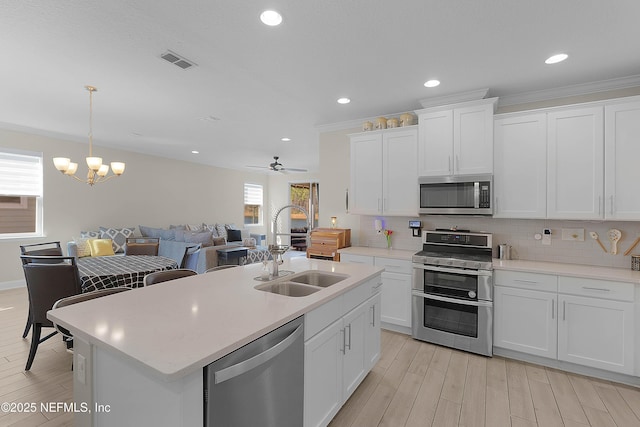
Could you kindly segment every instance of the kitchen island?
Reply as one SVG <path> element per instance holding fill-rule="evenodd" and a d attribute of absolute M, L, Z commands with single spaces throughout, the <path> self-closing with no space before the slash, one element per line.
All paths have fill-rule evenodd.
<path fill-rule="evenodd" d="M 203 367 L 302 315 L 312 315 L 314 321 L 305 323 L 305 338 L 319 331 L 308 331 L 309 325 L 319 325 L 315 319 L 327 318 L 327 311 L 341 313 L 335 302 L 345 300 L 339 309 L 352 307 L 357 298 L 367 298 L 378 289 L 382 269 L 370 266 L 347 264 L 302 258 L 292 258 L 280 266 L 280 270 L 296 271 L 317 270 L 349 276 L 343 280 L 305 297 L 290 297 L 253 289 L 262 282 L 255 280 L 261 273 L 262 265 L 256 264 L 180 279 L 130 291 L 50 311 L 47 317 L 71 331 L 74 336 L 74 400 L 78 409 L 75 415 L 76 426 L 143 425 L 203 426 Z"/>

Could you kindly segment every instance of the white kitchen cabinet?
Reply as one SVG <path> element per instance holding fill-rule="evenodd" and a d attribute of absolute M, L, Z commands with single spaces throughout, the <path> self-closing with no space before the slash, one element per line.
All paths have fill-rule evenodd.
<path fill-rule="evenodd" d="M 555 359 L 557 354 L 557 294 L 553 293 L 499 286 L 494 286 L 494 346 L 526 353 Z"/>
<path fill-rule="evenodd" d="M 493 173 L 493 115 L 497 98 L 483 100 L 460 104 L 439 110 L 429 109 L 417 111 L 419 127 L 418 160 L 418 176 L 433 176 L 466 175 Z"/>
<path fill-rule="evenodd" d="M 553 219 L 603 219 L 604 175 L 604 136 L 603 107 L 597 106 L 551 112 L 547 114 L 548 128 L 547 142 L 548 152 L 547 166 L 548 170 L 547 205 L 547 217 Z"/>
<path fill-rule="evenodd" d="M 381 321 L 390 324 L 411 328 L 411 304 L 412 268 L 411 261 L 380 257 L 375 257 L 374 266 L 385 268 L 385 270 L 382 274 L 382 306 Z"/>
<path fill-rule="evenodd" d="M 520 116 L 496 119 L 494 123 L 494 218 L 546 218 L 547 183 L 546 152 L 547 124 L 545 112 Z"/>
<path fill-rule="evenodd" d="M 417 127 L 399 128 L 363 133 L 351 136 L 351 171 L 350 212 L 355 214 L 401 216 L 412 216 L 417 215 L 418 208 L 417 141 Z"/>
<path fill-rule="evenodd" d="M 345 294 L 342 299 L 336 299 L 307 314 L 305 320 L 304 426 L 326 426 L 366 376 L 380 356 L 380 324 L 376 312 L 380 299 L 379 278 L 356 291 Z M 364 295 L 366 300 L 344 314 L 345 308 L 353 307 L 353 301 L 360 300 Z"/>
<path fill-rule="evenodd" d="M 605 106 L 605 203 L 604 210 L 606 219 L 625 220 L 640 220 L 640 197 L 638 197 L 638 182 L 640 182 L 640 168 L 637 163 L 640 158 L 640 101 L 624 102 Z"/>

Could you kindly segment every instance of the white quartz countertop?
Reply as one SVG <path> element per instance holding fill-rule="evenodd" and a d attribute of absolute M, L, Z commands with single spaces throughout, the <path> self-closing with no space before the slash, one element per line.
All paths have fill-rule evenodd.
<path fill-rule="evenodd" d="M 526 272 L 539 273 L 595 279 L 599 279 L 640 284 L 640 272 L 629 269 L 596 266 L 573 264 L 558 263 L 537 261 L 519 260 L 509 260 L 493 259 L 493 266 L 494 270 L 504 270 Z"/>
<path fill-rule="evenodd" d="M 195 371 L 338 296 L 381 273 L 381 268 L 359 264 L 340 263 L 296 257 L 285 261 L 279 269 L 294 271 L 319 270 L 347 274 L 347 279 L 305 297 L 290 297 L 257 290 L 253 288 L 263 282 L 254 280 L 261 272 L 263 267 L 260 263 L 179 279 L 104 297 L 50 311 L 47 317 L 70 330 L 73 335 L 97 346 L 105 348 L 125 357 L 144 371 L 168 381 L 173 381 Z"/>
<path fill-rule="evenodd" d="M 389 249 L 384 248 L 362 247 L 355 246 L 340 249 L 337 251 L 341 254 L 349 254 L 388 258 L 397 259 L 407 260 L 411 261 L 413 256 L 418 250 L 413 251 L 409 250 Z"/>

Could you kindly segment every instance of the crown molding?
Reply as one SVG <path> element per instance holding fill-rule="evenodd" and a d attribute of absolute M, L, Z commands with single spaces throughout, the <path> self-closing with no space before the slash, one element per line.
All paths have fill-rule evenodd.
<path fill-rule="evenodd" d="M 415 116 L 414 110 L 413 110 L 384 114 L 362 118 L 345 121 L 341 122 L 318 125 L 316 127 L 320 133 L 332 132 L 341 130 L 358 128 L 358 129 L 362 130 L 363 124 L 364 122 L 369 121 L 373 122 L 376 118 L 381 117 L 385 117 L 389 118 L 398 117 L 403 114 L 407 113 L 411 114 Z"/>
<path fill-rule="evenodd" d="M 471 91 L 464 92 L 423 99 L 419 101 L 423 108 L 427 108 L 459 103 L 464 102 L 485 99 L 489 91 L 489 88 L 484 88 Z"/>
<path fill-rule="evenodd" d="M 573 85 L 536 91 L 525 92 L 517 94 L 499 96 L 498 107 L 530 103 L 582 95 L 600 92 L 623 89 L 640 86 L 640 75 L 635 75 L 626 77 Z"/>

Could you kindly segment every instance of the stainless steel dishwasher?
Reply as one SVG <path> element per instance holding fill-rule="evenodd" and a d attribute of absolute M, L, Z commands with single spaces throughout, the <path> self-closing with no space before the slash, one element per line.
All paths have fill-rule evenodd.
<path fill-rule="evenodd" d="M 304 357 L 304 328 L 303 317 L 299 317 L 207 366 L 204 369 L 204 425 L 211 427 L 249 427 L 253 426 L 272 427 L 299 427 L 303 425 Z"/>

